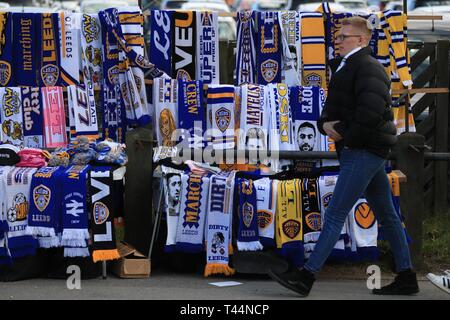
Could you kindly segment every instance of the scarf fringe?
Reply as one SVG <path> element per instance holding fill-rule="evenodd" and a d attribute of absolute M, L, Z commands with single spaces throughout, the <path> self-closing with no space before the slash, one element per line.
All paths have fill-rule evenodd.
<path fill-rule="evenodd" d="M 105 261 L 119 259 L 120 257 L 120 255 L 117 249 L 112 249 L 108 250 L 95 250 L 92 255 L 94 263 L 100 261 Z"/>
<path fill-rule="evenodd" d="M 64 245 L 65 241 L 88 240 L 90 237 L 88 229 L 64 229 L 63 232 L 62 236 L 62 240 Z M 66 245 L 70 246 L 70 243 Z M 85 243 L 84 245 L 81 246 L 85 246 Z"/>
<path fill-rule="evenodd" d="M 239 251 L 255 251 L 262 250 L 263 248 L 263 247 L 259 241 L 243 242 L 237 242 L 238 250 Z"/>
<path fill-rule="evenodd" d="M 61 245 L 60 238 L 57 236 L 49 236 L 51 237 L 46 237 L 38 238 L 40 248 L 49 248 L 60 247 Z"/>
<path fill-rule="evenodd" d="M 55 232 L 54 228 L 48 227 L 42 227 L 28 226 L 27 228 L 27 232 L 29 235 L 47 237 L 53 237 L 55 236 Z"/>
<path fill-rule="evenodd" d="M 64 257 L 89 257 L 90 255 L 89 250 L 86 246 L 86 248 L 65 248 L 64 251 Z"/>
<path fill-rule="evenodd" d="M 320 234 L 320 232 L 311 232 L 304 235 L 304 243 L 315 242 L 317 242 L 319 238 Z"/>
<path fill-rule="evenodd" d="M 232 268 L 227 265 L 223 264 L 207 264 L 205 268 L 204 275 L 206 277 L 207 277 L 214 274 L 223 274 L 226 276 L 230 276 L 234 275 L 236 271 Z"/>
<path fill-rule="evenodd" d="M 82 239 L 62 239 L 61 242 L 61 246 L 68 247 L 75 247 L 82 248 L 86 247 L 86 240 Z"/>

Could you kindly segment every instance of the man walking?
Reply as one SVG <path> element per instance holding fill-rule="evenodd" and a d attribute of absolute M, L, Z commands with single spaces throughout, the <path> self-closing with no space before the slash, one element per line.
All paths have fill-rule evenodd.
<path fill-rule="evenodd" d="M 333 72 L 324 109 L 318 122 L 318 127 L 321 133 L 327 135 L 335 141 L 340 163 L 340 172 L 333 196 L 326 211 L 323 230 L 312 254 L 303 268 L 279 274 L 270 271 L 270 276 L 279 283 L 303 296 L 308 295 L 315 280 L 315 275 L 323 266 L 340 236 L 347 215 L 359 197 L 364 194 L 370 206 L 383 226 L 394 255 L 398 275 L 392 284 L 373 290 L 373 294 L 414 294 L 419 292 L 416 275 L 412 270 L 409 249 L 403 228 L 393 206 L 389 182 L 385 172 L 385 159 L 396 142 L 396 128 L 393 122 L 393 115 L 391 110 L 390 81 L 383 67 L 371 54 L 371 50 L 368 46 L 372 34 L 367 25 L 366 20 L 360 17 L 352 17 L 344 20 L 339 34 L 336 38 L 341 58 L 329 62 Z"/>

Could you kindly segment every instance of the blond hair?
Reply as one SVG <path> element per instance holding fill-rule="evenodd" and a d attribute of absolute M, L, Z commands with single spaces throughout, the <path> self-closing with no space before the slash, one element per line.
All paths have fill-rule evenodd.
<path fill-rule="evenodd" d="M 373 32 L 368 28 L 367 24 L 367 20 L 363 18 L 358 16 L 353 16 L 355 17 L 344 18 L 341 23 L 342 23 L 342 26 L 346 25 L 350 25 L 351 26 L 357 30 L 361 31 L 362 35 L 366 36 L 369 41 Z"/>

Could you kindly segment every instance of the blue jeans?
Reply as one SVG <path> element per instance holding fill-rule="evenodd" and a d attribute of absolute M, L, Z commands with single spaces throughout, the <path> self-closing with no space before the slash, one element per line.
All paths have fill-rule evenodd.
<path fill-rule="evenodd" d="M 314 250 L 304 268 L 311 272 L 315 273 L 319 271 L 332 251 L 339 237 L 345 221 L 350 211 L 360 196 L 364 194 L 369 205 L 375 214 L 377 219 L 383 226 L 386 237 L 389 242 L 395 258 L 397 272 L 412 268 L 408 244 L 402 225 L 393 205 L 390 186 L 385 170 L 385 160 L 365 150 L 343 148 L 340 159 L 340 172 L 332 198 L 326 210 L 324 226 Z"/>

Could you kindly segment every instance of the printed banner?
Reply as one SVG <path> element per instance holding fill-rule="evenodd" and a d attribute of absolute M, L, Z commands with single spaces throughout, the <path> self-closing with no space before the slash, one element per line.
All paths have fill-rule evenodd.
<path fill-rule="evenodd" d="M 42 103 L 41 90 L 39 87 L 24 87 L 21 89 L 23 112 L 23 116 L 24 142 L 24 146 L 31 148 L 44 148 L 44 138 L 43 134 L 44 130 L 43 107 Z"/>
<path fill-rule="evenodd" d="M 38 14 L 32 13 L 13 13 L 13 22 L 14 34 L 13 32 L 14 52 L 13 56 L 14 60 L 14 64 L 15 84 L 19 86 L 31 86 L 35 87 L 38 85 L 37 80 L 37 72 L 38 68 L 37 61 L 37 53 L 36 49 L 38 45 L 37 42 Z"/>
<path fill-rule="evenodd" d="M 196 67 L 195 65 L 196 47 L 194 42 L 196 39 L 196 17 L 193 11 L 174 11 L 175 33 L 173 59 L 172 74 L 172 78 L 177 79 L 183 79 L 187 81 L 191 80 L 195 80 Z"/>
<path fill-rule="evenodd" d="M 197 58 L 196 65 L 197 69 L 196 74 L 196 79 L 201 80 L 206 84 L 219 84 L 220 79 L 219 70 L 219 41 L 218 18 L 218 12 L 197 11 L 197 37 L 196 41 L 197 47 Z"/>

